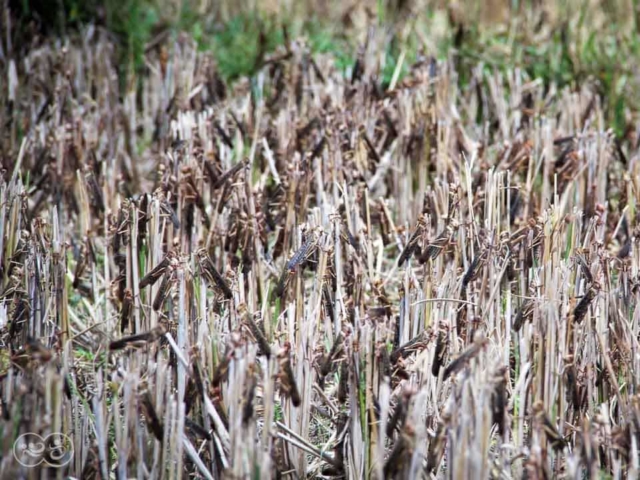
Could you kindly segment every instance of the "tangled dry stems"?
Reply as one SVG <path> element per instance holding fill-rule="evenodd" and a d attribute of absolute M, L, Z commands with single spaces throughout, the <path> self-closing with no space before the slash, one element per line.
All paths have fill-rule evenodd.
<path fill-rule="evenodd" d="M 78 478 L 296 478 L 342 476 L 350 478 L 516 478 L 637 477 L 640 401 L 637 391 L 639 312 L 640 166 L 635 132 L 618 141 L 605 127 L 598 92 L 588 81 L 575 90 L 550 88 L 516 70 L 504 75 L 477 69 L 468 89 L 459 89 L 453 64 L 424 59 L 386 90 L 379 86 L 378 52 L 384 35 L 375 35 L 346 79 L 326 57 L 311 55 L 304 42 L 292 42 L 268 59 L 254 81 L 226 90 L 216 74 L 215 61 L 185 37 L 146 52 L 147 74 L 121 92 L 109 36 L 89 28 L 77 42 L 47 42 L 14 65 L 0 110 L 4 172 L 0 193 L 2 280 L 0 373 L 2 478 L 38 478 L 44 468 L 23 469 L 10 454 L 14 440 L 23 432 L 63 432 L 73 440 L 74 459 L 57 473 Z"/>

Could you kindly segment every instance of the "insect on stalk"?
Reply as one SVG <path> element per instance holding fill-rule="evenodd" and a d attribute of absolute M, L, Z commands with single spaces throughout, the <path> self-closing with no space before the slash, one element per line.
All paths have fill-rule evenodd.
<path fill-rule="evenodd" d="M 35 338 L 31 337 L 27 337 L 25 348 L 26 353 L 32 358 L 39 361 L 46 363 L 53 359 L 54 355 L 54 351 L 51 349 L 44 346 L 41 341 Z"/>
<path fill-rule="evenodd" d="M 242 412 L 242 424 L 246 427 L 252 419 L 254 415 L 254 409 L 253 402 L 255 397 L 255 393 L 257 385 L 257 381 L 256 377 L 254 373 L 255 365 L 250 365 L 247 372 L 248 377 L 246 386 L 245 391 Z"/>
<path fill-rule="evenodd" d="M 401 473 L 408 474 L 408 465 L 410 465 L 410 459 L 415 447 L 416 437 L 414 428 L 410 424 L 406 424 L 399 435 L 389 456 L 384 466 L 384 478 L 395 478 L 400 476 L 404 477 Z"/>
<path fill-rule="evenodd" d="M 147 390 L 141 395 L 140 406 L 149 428 L 159 442 L 163 442 L 163 437 L 164 427 L 157 414 L 152 402 L 151 396 Z"/>
<path fill-rule="evenodd" d="M 477 255 L 476 255 L 464 275 L 462 279 L 461 292 L 465 293 L 468 285 L 477 278 L 480 272 L 482 267 L 485 263 L 488 255 L 488 249 Z"/>
<path fill-rule="evenodd" d="M 228 372 L 230 363 L 233 356 L 233 349 L 228 345 L 225 351 L 215 369 L 214 374 L 212 380 L 212 387 L 217 388 L 221 383 L 227 379 Z"/>
<path fill-rule="evenodd" d="M 273 298 L 281 297 L 284 293 L 289 279 L 289 276 L 295 272 L 299 266 L 303 267 L 307 261 L 316 251 L 318 238 L 315 235 L 309 234 L 300 247 L 290 258 L 287 262 L 283 271 L 273 292 Z"/>
<path fill-rule="evenodd" d="M 225 145 L 230 149 L 234 149 L 233 143 L 230 137 L 229 136 L 219 123 L 215 121 L 211 121 L 213 126 Z"/>
<path fill-rule="evenodd" d="M 101 212 L 105 212 L 105 207 L 102 189 L 98 183 L 93 172 L 88 168 L 87 168 L 85 172 L 85 179 L 90 200 L 90 204 L 95 208 Z"/>
<path fill-rule="evenodd" d="M 451 237 L 451 233 L 449 229 L 444 230 L 446 231 L 441 232 L 438 236 L 433 242 L 429 243 L 422 253 L 419 258 L 419 262 L 422 264 L 426 263 L 429 260 L 434 261 L 441 253 L 449 242 Z"/>
<path fill-rule="evenodd" d="M 153 301 L 152 307 L 154 311 L 158 311 L 161 309 L 170 293 L 171 288 L 175 279 L 175 271 L 171 270 L 165 274 L 163 278 L 159 288 Z"/>
<path fill-rule="evenodd" d="M 447 436 L 447 430 L 449 425 L 450 417 L 449 415 L 443 412 L 441 419 L 438 425 L 434 439 L 430 442 L 427 454 L 427 460 L 425 469 L 427 473 L 431 473 L 437 470 L 441 462 L 444 455 L 444 447 L 446 446 Z"/>
<path fill-rule="evenodd" d="M 556 426 L 551 421 L 544 409 L 543 403 L 541 401 L 537 401 L 532 408 L 534 417 L 537 421 L 548 441 L 555 450 L 561 450 L 566 446 L 566 442 L 563 436 L 559 432 Z"/>
<path fill-rule="evenodd" d="M 578 252 L 575 256 L 576 263 L 581 267 L 584 276 L 589 284 L 594 284 L 594 279 L 584 253 Z"/>
<path fill-rule="evenodd" d="M 301 246 L 293 255 L 288 261 L 286 265 L 286 270 L 291 272 L 295 271 L 297 267 L 303 263 L 312 254 L 315 249 L 317 245 L 317 238 L 313 235 L 309 235 L 306 239 Z"/>
<path fill-rule="evenodd" d="M 322 295 L 323 306 L 324 306 L 326 316 L 327 316 L 332 323 L 335 317 L 334 312 L 333 301 L 332 296 L 328 282 L 326 280 L 323 284 Z"/>
<path fill-rule="evenodd" d="M 392 438 L 396 430 L 400 430 L 404 427 L 409 409 L 411 399 L 414 393 L 413 389 L 409 388 L 405 388 L 402 392 L 393 412 L 388 422 L 386 432 L 387 437 Z"/>
<path fill-rule="evenodd" d="M 402 266 L 404 263 L 410 259 L 414 252 L 418 250 L 420 238 L 426 226 L 426 220 L 423 215 L 419 217 L 416 227 L 407 244 L 403 250 L 398 260 L 398 266 Z"/>
<path fill-rule="evenodd" d="M 513 329 L 516 333 L 521 329 L 525 322 L 529 322 L 532 320 L 534 311 L 534 301 L 531 299 L 526 299 L 522 304 L 518 310 L 513 323 Z"/>
<path fill-rule="evenodd" d="M 21 331 L 30 314 L 30 306 L 28 300 L 22 296 L 16 296 L 13 301 L 14 307 L 9 328 L 9 340 L 12 342 Z"/>
<path fill-rule="evenodd" d="M 160 203 L 160 209 L 163 214 L 169 217 L 173 225 L 176 230 L 180 228 L 180 222 L 178 216 L 176 212 L 169 202 L 163 199 Z"/>
<path fill-rule="evenodd" d="M 447 353 L 449 342 L 448 328 L 446 324 L 442 323 L 438 331 L 438 335 L 435 349 L 434 358 L 432 366 L 432 375 L 436 377 L 438 376 L 441 368 L 444 363 Z"/>
<path fill-rule="evenodd" d="M 507 391 L 506 387 L 507 383 L 507 379 L 506 375 L 508 367 L 502 366 L 496 369 L 493 376 L 494 387 L 491 396 L 492 419 L 493 424 L 497 425 L 499 434 L 503 437 L 506 424 L 507 400 Z"/>
<path fill-rule="evenodd" d="M 204 439 L 209 440 L 213 440 L 213 437 L 210 432 L 206 430 L 203 426 L 195 422 L 189 418 L 185 416 L 185 429 L 194 436 Z"/>
<path fill-rule="evenodd" d="M 201 274 L 205 279 L 210 288 L 215 286 L 221 290 L 225 298 L 229 299 L 233 299 L 233 293 L 227 282 L 217 270 L 207 252 L 203 247 L 196 252 Z"/>
<path fill-rule="evenodd" d="M 211 189 L 216 190 L 220 188 L 227 183 L 227 181 L 235 176 L 241 170 L 248 165 L 247 159 L 236 164 L 225 172 L 220 175 L 215 181 L 212 185 Z"/>
<path fill-rule="evenodd" d="M 573 318 L 576 323 L 580 324 L 586 315 L 592 302 L 595 298 L 600 288 L 597 282 L 590 287 L 586 293 L 582 298 L 575 308 L 573 314 Z"/>
<path fill-rule="evenodd" d="M 113 232 L 112 243 L 113 252 L 118 253 L 125 240 L 125 236 L 128 230 L 129 226 L 129 216 L 124 205 L 119 210 L 117 219 L 116 219 L 115 223 L 111 228 Z"/>
<path fill-rule="evenodd" d="M 137 244 L 139 248 L 143 245 L 143 242 L 147 235 L 147 226 L 149 219 L 148 211 L 149 197 L 146 193 L 143 193 L 139 200 L 138 207 L 138 233 Z"/>
<path fill-rule="evenodd" d="M 86 245 L 81 245 L 80 252 L 74 273 L 73 288 L 77 289 L 81 282 L 81 278 L 85 271 L 87 266 Z"/>
<path fill-rule="evenodd" d="M 123 337 L 109 343 L 109 350 L 112 351 L 120 350 L 128 347 L 135 348 L 141 348 L 160 339 L 167 331 L 166 327 L 162 324 L 160 324 L 150 330 L 142 333 Z"/>
<path fill-rule="evenodd" d="M 581 405 L 580 398 L 580 392 L 577 380 L 577 375 L 573 355 L 567 355 L 565 358 L 564 377 L 566 385 L 568 402 L 572 404 L 575 411 L 578 411 Z"/>
<path fill-rule="evenodd" d="M 406 358 L 413 353 L 420 350 L 424 349 L 427 343 L 426 338 L 423 331 L 415 337 L 411 339 L 404 344 L 399 346 L 393 350 L 390 356 L 391 363 L 395 363 L 402 358 Z"/>
<path fill-rule="evenodd" d="M 170 264 L 172 259 L 175 258 L 176 255 L 174 251 L 169 251 L 159 264 L 150 271 L 140 280 L 139 284 L 139 288 L 142 289 L 150 285 L 154 285 L 166 271 Z"/>
<path fill-rule="evenodd" d="M 340 332 L 334 341 L 331 349 L 328 354 L 324 356 L 320 364 L 319 372 L 319 376 L 322 381 L 324 381 L 325 377 L 332 371 L 335 364 L 335 361 L 339 353 L 342 351 L 344 343 L 344 336 Z"/>
<path fill-rule="evenodd" d="M 258 354 L 270 358 L 271 353 L 271 349 L 263 328 L 256 323 L 253 317 L 253 314 L 249 312 L 244 304 L 238 305 L 238 310 L 242 317 L 244 323 L 254 338 L 259 348 Z"/>
<path fill-rule="evenodd" d="M 488 339 L 484 338 L 475 342 L 464 351 L 455 359 L 448 364 L 443 374 L 443 380 L 446 380 L 450 376 L 456 373 L 466 366 L 472 359 L 476 357 L 484 346 L 488 343 Z"/>
<path fill-rule="evenodd" d="M 290 344 L 287 342 L 282 350 L 278 353 L 279 367 L 280 370 L 278 376 L 280 383 L 280 387 L 282 394 L 290 399 L 294 407 L 298 407 L 301 403 L 301 399 L 293 371 L 289 354 Z"/>
<path fill-rule="evenodd" d="M 129 327 L 130 319 L 133 307 L 133 295 L 131 289 L 125 289 L 122 303 L 120 312 L 121 332 L 123 332 Z"/>

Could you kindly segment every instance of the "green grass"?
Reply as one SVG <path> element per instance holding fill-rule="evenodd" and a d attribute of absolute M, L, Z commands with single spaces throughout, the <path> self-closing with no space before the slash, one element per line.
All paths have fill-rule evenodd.
<path fill-rule="evenodd" d="M 640 52 L 640 41 L 636 35 L 623 35 L 616 31 L 615 25 L 602 31 L 592 31 L 585 37 L 579 29 L 579 25 L 565 24 L 561 29 L 554 31 L 543 41 L 518 32 L 521 27 L 500 31 L 482 30 L 476 25 L 468 26 L 469 30 L 463 37 L 457 53 L 460 79 L 463 86 L 468 83 L 473 68 L 481 61 L 486 72 L 497 70 L 504 73 L 516 67 L 523 69 L 529 78 L 542 80 L 545 86 L 576 88 L 588 80 L 597 82 L 608 121 L 618 136 L 623 134 L 627 123 L 626 110 L 636 111 L 639 105 L 637 95 L 633 95 L 638 86 L 630 59 L 637 59 Z M 446 41 L 443 47 L 447 51 L 451 46 Z"/>
<path fill-rule="evenodd" d="M 213 52 L 223 78 L 228 81 L 232 81 L 240 77 L 252 75 L 260 65 L 261 52 L 268 53 L 284 43 L 284 34 L 277 22 L 253 12 L 237 16 L 218 28 L 213 25 L 199 19 L 196 13 L 184 8 L 175 29 L 186 30 L 191 34 L 201 50 L 208 50 Z"/>
<path fill-rule="evenodd" d="M 584 30 L 589 21 L 587 8 L 580 9 L 577 14 L 561 4 L 558 11 L 564 16 L 555 24 L 560 27 L 538 38 L 533 26 L 514 24 L 506 28 L 487 28 L 475 22 L 464 23 L 461 35 L 456 35 L 459 26 L 447 22 L 448 35 L 437 42 L 436 57 L 443 58 L 455 51 L 460 83 L 465 87 L 471 78 L 471 70 L 481 61 L 486 71 L 498 70 L 504 72 L 516 67 L 522 68 L 531 79 L 540 79 L 548 86 L 577 86 L 589 79 L 597 82 L 604 102 L 606 119 L 620 137 L 627 127 L 627 111 L 638 111 L 640 104 L 635 93 L 639 86 L 632 68 L 640 57 L 640 38 L 632 33 L 621 34 L 614 22 L 599 30 Z M 211 15 L 203 15 L 190 6 L 190 2 L 181 2 L 178 13 L 169 12 L 155 0 L 124 0 L 124 4 L 111 0 L 104 3 L 104 15 L 100 16 L 94 1 L 62 0 L 65 16 L 52 20 L 57 32 L 68 32 L 71 28 L 93 20 L 102 21 L 120 40 L 120 63 L 123 72 L 140 71 L 144 66 L 145 45 L 160 31 L 168 28 L 175 38 L 180 32 L 188 33 L 198 44 L 200 50 L 213 52 L 221 77 L 229 83 L 241 78 L 254 76 L 261 65 L 261 58 L 285 43 L 285 28 L 291 38 L 305 37 L 313 54 L 331 54 L 338 70 L 345 73 L 353 66 L 359 46 L 355 38 L 325 19 L 299 19 L 267 15 L 259 11 L 241 13 L 222 23 Z M 379 81 L 383 89 L 388 88 L 401 53 L 406 52 L 399 79 L 403 78 L 423 45 L 415 29 L 428 32 L 447 20 L 428 9 L 411 20 L 414 24 L 404 35 L 399 25 L 390 31 L 391 40 L 387 44 Z M 377 2 L 375 9 L 379 26 L 396 17 L 382 2 Z M 22 16 L 26 18 L 34 11 L 25 1 Z"/>
<path fill-rule="evenodd" d="M 633 69 L 640 59 L 640 38 L 633 32 L 621 32 L 615 20 L 616 11 L 605 13 L 608 17 L 598 29 L 590 29 L 593 14 L 585 4 L 577 10 L 566 2 L 557 4 L 556 28 L 545 34 L 538 33 L 535 26 L 520 21 L 494 28 L 470 21 L 461 25 L 461 29 L 431 6 L 410 17 L 411 26 L 406 34 L 399 16 L 384 1 L 376 1 L 374 9 L 378 26 L 392 25 L 379 81 L 382 88 L 388 88 L 402 50 L 406 55 L 400 74 L 401 80 L 423 46 L 417 29 L 426 34 L 445 23 L 446 36 L 437 40 L 437 52 L 426 52 L 442 59 L 455 51 L 460 82 L 464 87 L 469 82 L 472 70 L 481 61 L 486 71 L 498 70 L 504 72 L 516 67 L 522 68 L 531 79 L 540 79 L 548 86 L 577 86 L 589 79 L 597 82 L 603 99 L 606 119 L 619 137 L 627 128 L 628 112 L 637 112 L 640 102 L 635 93 L 640 86 Z M 121 40 L 119 58 L 122 72 L 140 71 L 144 66 L 144 51 L 147 44 L 160 31 L 169 29 L 174 36 L 181 32 L 189 34 L 203 51 L 211 51 L 216 59 L 220 75 L 229 83 L 246 76 L 253 76 L 260 67 L 262 57 L 285 43 L 284 29 L 292 39 L 302 36 L 307 38 L 312 54 L 331 54 L 338 70 L 345 73 L 353 66 L 359 45 L 352 33 L 334 24 L 331 19 L 295 18 L 293 14 L 281 13 L 278 17 L 258 11 L 240 13 L 223 22 L 215 14 L 203 15 L 188 1 L 180 2 L 177 13 L 157 0 L 107 0 L 102 11 L 96 1 L 60 0 L 60 12 L 50 13 L 36 2 L 24 1 L 18 15 L 25 26 L 35 13 L 51 24 L 50 29 L 58 33 L 67 33 L 81 25 L 91 22 L 102 23 Z M 514 6 L 522 10 L 525 6 L 515 2 Z M 472 2 L 467 2 L 472 9 L 478 6 Z"/>

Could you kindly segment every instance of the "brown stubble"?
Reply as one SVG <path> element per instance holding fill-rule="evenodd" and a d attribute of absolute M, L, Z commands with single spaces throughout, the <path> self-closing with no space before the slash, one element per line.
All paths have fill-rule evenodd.
<path fill-rule="evenodd" d="M 215 59 L 184 35 L 153 38 L 144 53 L 145 68 L 121 91 L 113 41 L 98 28 L 57 45 L 46 39 L 15 62 L 18 87 L 9 105 L 6 89 L 0 94 L 4 175 L 0 182 L 0 341 L 11 348 L 0 351 L 0 427 L 4 432 L 49 434 L 55 429 L 71 436 L 77 451 L 62 476 L 131 478 L 141 472 L 173 478 L 186 471 L 195 478 L 244 478 L 279 471 L 282 476 L 411 477 L 424 473 L 439 478 L 608 475 L 635 476 L 633 439 L 640 424 L 640 403 L 634 394 L 638 324 L 638 169 L 634 128 L 619 137 L 611 133 L 598 89 L 577 79 L 569 89 L 548 87 L 522 70 L 486 69 L 460 54 L 449 62 L 389 55 L 389 35 L 362 5 L 341 8 L 322 6 L 347 33 L 366 24 L 367 33 L 345 79 L 333 62 L 301 40 L 287 37 L 282 48 L 258 51 L 256 82 L 240 79 L 223 89 Z M 444 11 L 452 25 L 417 30 L 429 46 L 445 34 L 464 43 L 470 25 L 463 15 Z M 548 18 L 535 33 L 530 22 L 518 22 L 519 29 L 537 39 L 558 24 Z M 390 85 L 382 84 L 388 70 L 405 73 Z M 394 22 L 403 36 L 406 19 L 399 15 Z M 17 477 L 4 461 L 0 476 Z M 0 455 L 11 460 L 10 437 Z M 631 101 L 621 117 L 634 118 Z M 267 39 L 269 25 L 257 29 Z M 470 80 L 463 89 L 455 79 Z"/>

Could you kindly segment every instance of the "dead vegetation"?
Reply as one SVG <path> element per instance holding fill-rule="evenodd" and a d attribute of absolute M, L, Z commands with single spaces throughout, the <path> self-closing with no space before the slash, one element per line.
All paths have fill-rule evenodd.
<path fill-rule="evenodd" d="M 575 89 L 557 89 L 514 70 L 505 75 L 477 69 L 467 88 L 459 88 L 453 63 L 423 58 L 386 89 L 380 88 L 378 53 L 385 37 L 375 29 L 349 76 L 341 76 L 328 57 L 311 55 L 304 41 L 292 41 L 268 58 L 254 81 L 223 89 L 213 60 L 184 36 L 146 52 L 146 75 L 120 90 L 109 35 L 90 27 L 77 41 L 48 41 L 7 65 L 0 106 L 3 177 L 0 186 L 0 245 L 2 284 L 0 308 L 0 477 L 5 478 L 54 478 L 316 478 L 635 478 L 639 475 L 640 395 L 638 391 L 640 312 L 636 307 L 640 293 L 640 169 L 637 134 L 618 139 L 606 128 L 596 89 L 588 81 Z M 67 434 L 75 450 L 71 462 L 61 469 L 21 468 L 11 453 L 14 441 L 24 432 Z"/>

